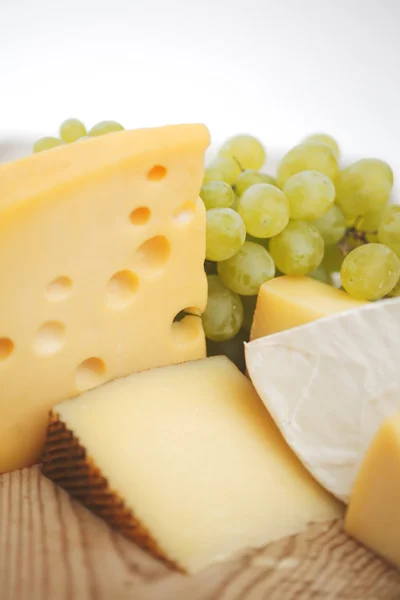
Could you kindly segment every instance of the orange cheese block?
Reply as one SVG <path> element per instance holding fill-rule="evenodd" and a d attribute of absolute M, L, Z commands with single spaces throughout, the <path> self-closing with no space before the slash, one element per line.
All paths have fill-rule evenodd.
<path fill-rule="evenodd" d="M 366 304 L 366 302 L 354 299 L 345 292 L 311 278 L 299 277 L 281 276 L 264 283 L 260 288 L 252 326 L 250 339 L 255 339 L 308 323 L 317 319 L 356 308 Z"/>

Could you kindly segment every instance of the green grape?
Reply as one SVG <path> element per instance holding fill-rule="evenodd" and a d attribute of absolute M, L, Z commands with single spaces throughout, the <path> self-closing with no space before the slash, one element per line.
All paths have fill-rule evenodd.
<path fill-rule="evenodd" d="M 209 181 L 203 185 L 200 191 L 200 196 L 202 199 L 207 210 L 214 208 L 228 208 L 232 206 L 235 196 L 233 191 L 230 185 L 222 181 Z"/>
<path fill-rule="evenodd" d="M 120 124 L 114 121 L 102 121 L 93 126 L 88 133 L 89 136 L 94 137 L 119 131 L 124 130 L 124 127 Z"/>
<path fill-rule="evenodd" d="M 302 143 L 320 143 L 325 144 L 330 147 L 334 154 L 337 160 L 340 155 L 340 150 L 338 144 L 335 139 L 331 136 L 327 134 L 319 133 L 308 136 L 304 139 Z"/>
<path fill-rule="evenodd" d="M 319 231 L 324 241 L 325 246 L 328 246 L 336 244 L 342 239 L 346 231 L 346 219 L 340 208 L 335 204 L 317 220 L 312 223 Z"/>
<path fill-rule="evenodd" d="M 357 217 L 354 222 L 354 226 L 357 231 L 373 233 L 378 231 L 378 228 L 381 221 L 386 207 L 385 207 L 378 211 L 369 213 L 363 216 Z"/>
<path fill-rule="evenodd" d="M 335 188 L 332 182 L 328 177 L 321 173 L 316 171 L 302 171 L 294 175 L 287 180 L 282 189 L 289 201 L 290 209 L 290 218 L 296 220 L 315 220 L 321 217 L 333 205 L 335 197 Z"/>
<path fill-rule="evenodd" d="M 278 188 L 269 184 L 255 184 L 246 190 L 239 199 L 238 204 L 238 212 L 242 217 L 246 227 L 247 233 L 258 238 L 266 238 L 271 237 L 277 234 L 285 228 L 289 220 L 289 203 L 285 194 Z"/>
<path fill-rule="evenodd" d="M 395 286 L 387 295 L 387 296 L 392 298 L 399 297 L 400 295 L 400 278 L 399 280 Z"/>
<path fill-rule="evenodd" d="M 256 243 L 261 245 L 267 249 L 268 250 L 269 243 L 269 239 L 267 238 L 258 238 L 247 233 L 246 236 L 246 241 L 248 241 Z"/>
<path fill-rule="evenodd" d="M 87 131 L 85 126 L 80 120 L 76 119 L 68 119 L 61 124 L 60 131 L 60 136 L 63 141 L 67 143 L 73 143 L 79 139 L 87 136 Z"/>
<path fill-rule="evenodd" d="M 51 149 L 58 146 L 63 145 L 63 141 L 58 138 L 48 136 L 50 137 L 45 137 L 41 138 L 35 142 L 33 148 L 33 152 L 36 153 L 47 150 Z"/>
<path fill-rule="evenodd" d="M 345 290 L 352 296 L 358 299 L 374 301 L 382 298 L 391 292 L 398 282 L 400 275 L 400 261 L 395 252 L 385 245 L 377 243 L 369 243 L 358 247 L 349 253 L 344 260 L 340 272 L 342 284 Z"/>
<path fill-rule="evenodd" d="M 230 208 L 215 208 L 207 211 L 206 216 L 206 259 L 213 261 L 220 261 L 225 260 L 235 255 L 240 249 L 245 241 L 246 233 L 245 225 L 239 214 Z"/>
<path fill-rule="evenodd" d="M 265 173 L 261 173 L 254 170 L 249 169 L 240 173 L 236 181 L 234 186 L 236 194 L 240 196 L 250 187 L 256 184 L 261 183 L 268 183 L 272 185 L 276 186 L 276 180 L 271 176 Z"/>
<path fill-rule="evenodd" d="M 221 156 L 218 156 L 206 167 L 203 180 L 203 184 L 212 181 L 222 181 L 227 183 L 232 186 L 240 174 L 241 169 L 237 162 L 230 158 Z"/>
<path fill-rule="evenodd" d="M 367 232 L 364 234 L 366 242 L 375 243 L 379 242 L 378 234 L 376 233 L 367 233 Z"/>
<path fill-rule="evenodd" d="M 344 256 L 340 249 L 337 245 L 332 245 L 325 248 L 324 256 L 321 264 L 329 276 L 333 273 L 339 273 L 344 259 Z"/>
<path fill-rule="evenodd" d="M 388 207 L 383 212 L 382 218 L 378 228 L 378 238 L 379 242 L 386 245 L 390 248 L 400 257 L 400 206 L 393 205 Z"/>
<path fill-rule="evenodd" d="M 303 143 L 291 149 L 282 159 L 278 167 L 277 179 L 278 185 L 281 189 L 289 178 L 297 173 L 310 170 L 319 172 L 325 175 L 335 183 L 335 181 L 339 173 L 339 169 L 337 160 L 331 148 L 325 144 L 317 143 Z"/>
<path fill-rule="evenodd" d="M 324 253 L 324 243 L 322 237 L 317 229 L 312 225 L 303 221 L 290 221 L 287 227 L 279 234 L 271 239 L 269 244 L 270 252 L 278 269 L 283 273 L 290 275 L 305 275 L 315 270 L 322 261 Z"/>
<path fill-rule="evenodd" d="M 308 277 L 310 277 L 319 281 L 323 283 L 330 284 L 332 284 L 332 281 L 330 277 L 322 265 L 320 264 L 315 270 L 309 273 L 308 272 Z"/>
<path fill-rule="evenodd" d="M 234 209 L 233 210 L 237 211 L 238 205 L 238 196 L 235 195 L 234 198 L 233 202 L 230 208 Z"/>
<path fill-rule="evenodd" d="M 206 309 L 202 316 L 203 328 L 207 338 L 214 341 L 222 341 L 231 339 L 238 333 L 241 327 L 243 319 L 243 308 L 241 298 L 231 290 L 226 287 L 217 275 L 210 275 L 207 277 L 208 283 L 208 297 Z"/>
<path fill-rule="evenodd" d="M 262 183 L 267 183 L 276 187 L 277 187 L 277 183 L 276 178 L 271 175 L 268 174 L 263 172 L 258 172 L 259 175 L 262 179 Z"/>
<path fill-rule="evenodd" d="M 352 228 L 355 226 L 357 219 L 357 217 L 348 215 L 343 209 L 342 207 L 341 209 L 342 211 L 345 216 L 346 222 L 346 228 Z"/>
<path fill-rule="evenodd" d="M 356 217 L 353 226 L 356 231 L 361 232 L 367 242 L 380 242 L 378 235 L 378 229 L 379 225 L 382 220 L 385 210 L 386 204 L 382 209 L 376 212 L 365 214 L 367 215 Z"/>
<path fill-rule="evenodd" d="M 250 135 L 245 134 L 241 134 L 232 137 L 224 143 L 219 152 L 219 156 L 221 156 L 233 159 L 240 165 L 241 169 L 252 169 L 257 170 L 262 167 L 266 159 L 266 155 L 264 147 L 258 139 Z"/>
<path fill-rule="evenodd" d="M 261 245 L 251 242 L 246 241 L 238 253 L 230 259 L 218 263 L 217 268 L 218 273 L 225 285 L 235 292 L 244 296 L 251 296 L 257 294 L 260 286 L 265 282 L 273 278 L 275 274 L 275 267 L 273 259 L 267 250 Z"/>
<path fill-rule="evenodd" d="M 337 180 L 336 185 L 337 202 L 344 212 L 351 216 L 363 216 L 371 212 L 376 212 L 383 208 L 390 196 L 393 184 L 393 174 L 389 165 L 381 160 L 375 159 L 362 159 L 342 170 Z"/>
<path fill-rule="evenodd" d="M 242 296 L 243 312 L 243 322 L 242 326 L 245 331 L 250 332 L 252 326 L 257 300 L 257 296 Z"/>

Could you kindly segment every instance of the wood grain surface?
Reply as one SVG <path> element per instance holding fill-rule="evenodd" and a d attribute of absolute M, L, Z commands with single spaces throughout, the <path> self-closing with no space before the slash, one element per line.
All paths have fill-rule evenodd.
<path fill-rule="evenodd" d="M 38 466 L 0 476 L 0 600 L 304 600 L 400 600 L 400 573 L 390 567 L 341 532 L 341 522 L 313 526 L 304 534 L 284 539 L 261 550 L 251 550 L 228 562 L 214 565 L 195 576 L 186 576 L 173 572 L 110 529 L 100 520 L 41 475 Z"/>

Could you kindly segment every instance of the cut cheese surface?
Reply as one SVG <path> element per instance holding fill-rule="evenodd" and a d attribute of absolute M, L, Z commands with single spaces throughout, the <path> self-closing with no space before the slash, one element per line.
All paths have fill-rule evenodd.
<path fill-rule="evenodd" d="M 299 277 L 281 276 L 264 283 L 260 288 L 251 333 L 251 339 L 255 339 L 308 323 L 316 319 L 360 307 L 367 303 L 352 298 L 345 292 L 311 278 Z"/>
<path fill-rule="evenodd" d="M 144 369 L 205 356 L 205 342 L 200 319 L 194 316 L 172 323 L 182 309 L 204 311 L 207 292 L 203 265 L 205 253 L 205 210 L 198 194 L 202 181 L 204 153 L 209 141 L 208 131 L 203 125 L 183 125 L 154 129 L 119 132 L 60 147 L 0 166 L 0 415 L 0 472 L 27 466 L 40 459 L 49 409 L 53 404 L 111 379 Z"/>
<path fill-rule="evenodd" d="M 391 418 L 384 422 L 369 448 L 358 475 L 351 495 L 345 522 L 345 531 L 380 555 L 393 563 L 400 569 L 400 412 Z"/>
<path fill-rule="evenodd" d="M 245 547 L 255 547 L 304 530 L 309 523 L 333 519 L 342 513 L 343 506 L 323 489 L 307 472 L 284 441 L 248 379 L 225 357 L 214 357 L 144 372 L 111 382 L 55 407 L 55 420 L 49 428 L 43 467 L 43 473 L 80 498 L 112 524 L 147 548 L 187 571 L 197 571 L 213 561 L 222 559 Z M 100 473 L 134 518 L 135 526 L 130 527 L 108 508 L 113 505 L 112 501 L 102 502 L 97 492 Z M 85 460 L 97 473 L 95 478 L 87 477 L 83 486 L 78 477 L 86 470 L 79 460 Z M 86 458 L 73 460 L 84 455 L 74 450 L 74 443 L 86 449 Z M 75 436 L 59 438 L 60 425 Z"/>
<path fill-rule="evenodd" d="M 318 481 L 339 498 L 347 502 L 366 451 L 382 422 L 400 409 L 400 372 L 398 366 L 400 359 L 400 300 L 394 299 L 367 305 L 356 310 L 328 317 L 303 326 L 255 340 L 246 345 L 245 352 L 248 372 L 258 393 L 291 447 Z"/>

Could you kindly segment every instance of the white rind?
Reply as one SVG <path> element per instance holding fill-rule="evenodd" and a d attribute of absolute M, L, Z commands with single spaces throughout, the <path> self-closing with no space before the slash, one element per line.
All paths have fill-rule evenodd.
<path fill-rule="evenodd" d="M 291 447 L 315 478 L 327 489 L 340 499 L 348 502 L 356 476 L 368 446 L 385 418 L 400 410 L 400 299 L 382 301 L 348 312 L 321 319 L 309 324 L 252 341 L 245 348 L 247 369 L 255 388 Z"/>

